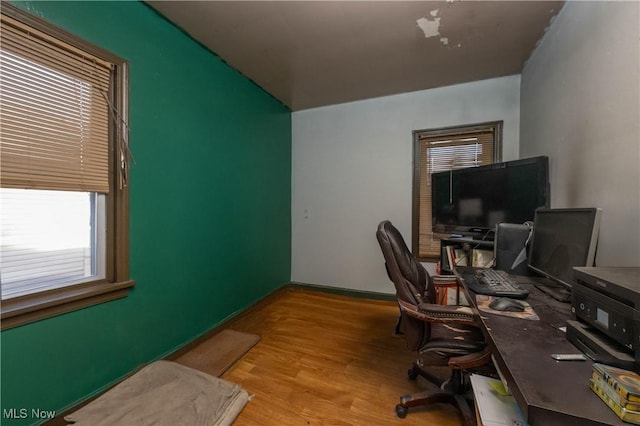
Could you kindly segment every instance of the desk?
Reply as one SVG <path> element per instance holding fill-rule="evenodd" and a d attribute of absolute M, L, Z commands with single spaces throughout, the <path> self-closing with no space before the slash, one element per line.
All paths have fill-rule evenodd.
<path fill-rule="evenodd" d="M 527 300 L 539 317 L 539 321 L 520 319 L 483 312 L 479 312 L 482 329 L 490 346 L 498 368 L 506 380 L 511 392 L 519 405 L 527 421 L 531 426 L 600 425 L 629 425 L 618 418 L 594 392 L 589 389 L 588 384 L 592 369 L 592 361 L 555 361 L 549 355 L 553 353 L 581 353 L 578 349 L 565 339 L 565 333 L 557 328 L 566 325 L 566 320 L 571 319 L 570 304 L 558 302 L 535 288 L 531 277 L 517 277 L 518 284 L 531 291 Z M 463 274 L 474 269 L 466 267 L 458 267 L 455 273 L 465 292 L 470 303 L 475 307 L 475 294 L 464 283 Z"/>

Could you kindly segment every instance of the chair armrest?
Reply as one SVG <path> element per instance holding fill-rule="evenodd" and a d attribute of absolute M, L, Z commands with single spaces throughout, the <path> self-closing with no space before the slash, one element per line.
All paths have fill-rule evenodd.
<path fill-rule="evenodd" d="M 449 358 L 448 366 L 453 369 L 465 369 L 476 368 L 484 365 L 491 362 L 491 350 L 487 345 L 482 351 L 476 352 L 461 356 Z"/>
<path fill-rule="evenodd" d="M 441 322 L 462 324 L 473 325 L 477 325 L 477 313 L 471 308 L 466 306 L 448 305 L 444 305 L 428 303 L 420 303 L 418 307 L 402 301 L 398 301 L 402 309 L 412 316 L 419 319 L 431 322 Z"/>
<path fill-rule="evenodd" d="M 428 320 L 436 322 L 451 322 L 471 324 L 476 324 L 476 313 L 472 308 L 465 306 L 445 305 L 426 303 L 420 303 L 418 307 L 419 312 L 425 315 Z"/>

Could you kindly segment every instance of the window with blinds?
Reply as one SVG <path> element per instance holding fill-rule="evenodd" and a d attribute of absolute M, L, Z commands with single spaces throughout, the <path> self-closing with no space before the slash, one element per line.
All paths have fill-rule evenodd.
<path fill-rule="evenodd" d="M 8 17 L 2 19 L 0 59 L 2 74 L 1 96 L 2 100 L 1 118 L 2 122 L 2 168 L 0 172 L 2 187 L 77 191 L 81 190 L 104 193 L 109 191 L 108 172 L 109 120 L 107 91 L 110 86 L 111 65 L 88 53 L 80 51 L 45 34 Z"/>
<path fill-rule="evenodd" d="M 9 4 L 3 4 L 0 25 L 0 100 L 2 104 L 0 111 L 0 196 L 1 208 L 0 280 L 3 329 L 95 303 L 123 296 L 122 289 L 133 285 L 128 278 L 128 191 L 122 180 L 126 174 L 127 160 L 126 95 L 126 63 L 112 54 L 81 40 Z"/>
<path fill-rule="evenodd" d="M 440 239 L 448 235 L 434 233 L 432 221 L 432 199 L 431 174 L 439 172 L 469 167 L 474 167 L 493 163 L 500 160 L 502 121 L 483 124 L 441 129 L 414 131 L 414 152 L 413 205 L 413 253 L 419 260 L 433 260 L 440 257 Z"/>

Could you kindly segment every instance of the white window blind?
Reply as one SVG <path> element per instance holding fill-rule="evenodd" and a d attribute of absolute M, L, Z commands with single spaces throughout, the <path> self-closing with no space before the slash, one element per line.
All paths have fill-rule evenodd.
<path fill-rule="evenodd" d="M 2 75 L 0 121 L 2 129 L 0 136 L 0 154 L 2 161 L 0 176 L 2 187 L 84 191 L 109 193 L 108 149 L 109 145 L 109 108 L 107 98 L 111 75 L 110 64 L 10 18 L 2 14 L 0 57 L 0 71 Z"/>

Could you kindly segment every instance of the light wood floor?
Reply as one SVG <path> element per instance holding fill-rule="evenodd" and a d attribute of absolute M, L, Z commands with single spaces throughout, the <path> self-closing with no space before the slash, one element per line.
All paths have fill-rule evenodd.
<path fill-rule="evenodd" d="M 453 426 L 462 424 L 456 411 L 446 404 L 413 408 L 405 419 L 396 418 L 394 409 L 400 395 L 420 391 L 432 385 L 420 378 L 414 383 L 407 378 L 407 371 L 416 354 L 407 350 L 403 339 L 391 336 L 399 310 L 394 302 L 376 301 L 330 294 L 296 288 L 289 288 L 277 292 L 266 300 L 230 322 L 226 327 L 258 334 L 262 339 L 254 348 L 221 377 L 239 384 L 254 396 L 238 417 L 233 426 L 340 425 L 424 425 Z"/>

